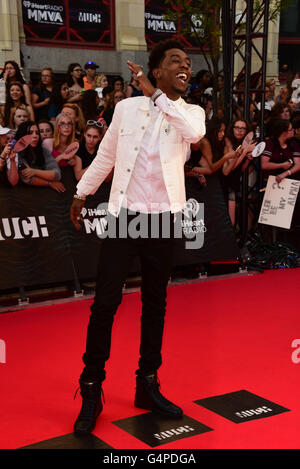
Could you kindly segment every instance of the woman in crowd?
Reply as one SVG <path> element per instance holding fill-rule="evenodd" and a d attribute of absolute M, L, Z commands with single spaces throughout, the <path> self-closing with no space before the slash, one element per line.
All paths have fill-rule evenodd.
<path fill-rule="evenodd" d="M 63 192 L 65 189 L 63 185 L 59 182 L 61 175 L 60 170 L 50 151 L 45 148 L 43 148 L 38 127 L 34 122 L 30 121 L 21 124 L 16 134 L 16 141 L 27 134 L 32 136 L 31 144 L 22 151 L 17 154 L 18 162 L 18 170 L 20 179 L 23 183 L 34 186 L 50 187 L 59 192 Z"/>
<path fill-rule="evenodd" d="M 95 89 L 100 99 L 100 104 L 102 104 L 102 99 L 103 97 L 102 92 L 105 87 L 108 86 L 108 80 L 106 75 L 102 73 L 100 74 L 98 74 L 95 79 Z"/>
<path fill-rule="evenodd" d="M 221 169 L 225 162 L 240 155 L 241 151 L 234 149 L 225 154 L 225 134 L 226 128 L 225 124 L 222 120 L 216 119 L 212 119 L 207 126 L 207 131 L 205 136 L 197 145 L 201 153 L 208 163 L 212 174 L 213 173 Z M 192 144 L 191 149 L 195 148 L 195 144 Z"/>
<path fill-rule="evenodd" d="M 103 89 L 102 95 L 103 93 L 103 100 L 102 104 L 99 108 L 99 117 L 105 118 L 104 119 L 108 126 L 110 125 L 112 119 L 114 108 L 112 98 L 112 94 L 113 90 L 112 87 L 108 86 Z"/>
<path fill-rule="evenodd" d="M 235 225 L 236 217 L 236 195 L 240 192 L 241 178 L 243 172 L 248 166 L 252 157 L 251 153 L 255 146 L 255 142 L 244 146 L 243 149 L 238 158 L 234 157 L 225 161 L 222 170 L 225 177 L 224 180 L 224 186 L 228 199 L 228 209 L 230 218 L 233 226 Z M 249 129 L 248 123 L 242 119 L 237 119 L 232 122 L 229 127 L 227 136 L 225 138 L 225 143 L 224 154 L 227 154 L 232 151 L 238 150 L 242 143 Z"/>
<path fill-rule="evenodd" d="M 33 89 L 32 94 L 32 106 L 34 110 L 35 116 L 37 122 L 42 119 L 48 119 L 48 115 L 50 103 L 51 96 L 54 86 L 54 74 L 52 68 L 48 67 L 44 67 L 41 72 L 41 78 L 37 86 Z"/>
<path fill-rule="evenodd" d="M 126 95 L 124 91 L 118 90 L 114 90 L 111 94 L 112 102 L 113 106 L 113 110 L 114 109 L 118 102 L 119 102 L 124 99 L 126 99 Z"/>
<path fill-rule="evenodd" d="M 15 135 L 12 133 L 11 129 L 7 128 L 0 127 L 0 184 L 6 184 L 16 185 L 19 179 L 17 166 L 16 163 L 16 154 L 11 148 L 11 142 Z"/>
<path fill-rule="evenodd" d="M 54 128 L 53 123 L 47 120 L 40 120 L 38 123 L 41 139 L 42 141 L 49 138 L 53 138 L 54 132 Z"/>
<path fill-rule="evenodd" d="M 122 77 L 120 76 L 118 76 L 113 79 L 113 90 L 124 91 L 124 81 Z"/>
<path fill-rule="evenodd" d="M 271 91 L 270 89 L 266 84 L 265 89 L 265 109 L 271 111 L 275 104 L 275 103 L 271 96 Z M 256 101 L 258 110 L 261 110 L 261 106 L 262 96 L 258 96 L 257 100 Z"/>
<path fill-rule="evenodd" d="M 191 167 L 191 172 L 190 176 L 196 177 L 200 175 L 204 183 L 203 176 L 218 172 L 221 184 L 223 187 L 223 177 L 222 168 L 225 162 L 231 159 L 237 158 L 241 154 L 241 150 L 232 150 L 225 154 L 224 155 L 225 145 L 225 133 L 226 129 L 224 121 L 214 118 L 207 124 L 207 131 L 205 137 L 195 144 L 191 144 L 191 158 L 187 165 Z"/>
<path fill-rule="evenodd" d="M 293 120 L 294 117 L 299 114 L 300 108 L 300 103 L 296 102 L 295 102 L 293 98 L 289 98 L 291 99 L 287 103 L 290 110 L 291 115 L 290 120 Z"/>
<path fill-rule="evenodd" d="M 90 89 L 92 90 L 86 90 L 83 95 L 82 100 L 81 109 L 84 117 L 86 121 L 91 120 L 98 120 L 100 114 L 99 109 L 100 99 L 96 90 Z"/>
<path fill-rule="evenodd" d="M 80 140 L 81 137 L 85 127 L 86 122 L 81 109 L 77 104 L 73 103 L 68 103 L 68 102 L 63 105 L 62 110 L 61 112 L 68 115 L 73 121 L 75 125 L 75 138 L 79 140 Z"/>
<path fill-rule="evenodd" d="M 276 86 L 276 82 L 274 78 L 272 78 L 266 81 L 266 85 L 269 89 L 270 93 L 270 98 L 274 103 L 275 105 L 275 100 Z"/>
<path fill-rule="evenodd" d="M 43 147 L 48 149 L 51 153 L 60 167 L 64 167 L 69 165 L 74 167 L 75 161 L 75 157 L 70 160 L 64 158 L 64 152 L 69 145 L 75 141 L 75 125 L 71 117 L 66 114 L 62 113 L 57 116 L 56 121 L 53 138 L 43 140 Z"/>
<path fill-rule="evenodd" d="M 25 105 L 19 105 L 19 106 L 12 108 L 11 111 L 9 123 L 9 127 L 12 129 L 17 130 L 20 124 L 24 122 L 26 122 L 30 120 L 30 116 L 28 111 Z"/>
<path fill-rule="evenodd" d="M 27 103 L 26 100 L 22 84 L 18 82 L 10 82 L 7 88 L 6 101 L 5 106 L 1 106 L 1 111 L 3 116 L 3 120 L 5 125 L 9 125 L 11 113 L 12 108 L 15 108 L 21 105 L 25 106 L 30 116 L 30 119 L 34 121 L 34 114 L 32 106 Z"/>
<path fill-rule="evenodd" d="M 300 148 L 297 142 L 293 139 L 294 133 L 292 125 L 287 119 L 276 118 L 272 120 L 272 124 L 270 127 L 272 130 L 271 138 L 267 139 L 265 149 L 261 157 L 261 168 L 263 171 L 264 182 L 266 183 L 269 175 L 275 175 L 278 183 L 287 177 L 294 177 L 295 173 L 298 173 L 300 169 Z"/>
<path fill-rule="evenodd" d="M 272 126 L 272 121 L 273 123 L 275 119 L 281 119 L 288 120 L 288 122 L 291 118 L 291 110 L 288 104 L 284 101 L 280 101 L 275 104 L 272 109 L 269 117 L 266 121 L 265 129 L 265 133 L 266 137 L 270 137 L 271 136 L 273 131 Z"/>
<path fill-rule="evenodd" d="M 25 82 L 25 79 L 24 79 L 18 64 L 14 60 L 10 60 L 5 62 L 3 71 L 1 75 L 0 76 L 1 79 L 2 77 L 7 86 L 8 85 L 12 82 L 16 81 L 21 83 L 23 87 L 26 103 L 31 106 L 31 93 L 29 85 Z"/>
<path fill-rule="evenodd" d="M 291 93 L 287 86 L 283 86 L 282 88 L 281 86 L 278 92 L 275 96 L 275 100 L 274 98 L 276 104 L 280 102 L 288 102 L 289 99 L 291 95 Z"/>
<path fill-rule="evenodd" d="M 132 76 L 129 84 L 127 85 L 125 93 L 127 98 L 129 97 L 142 96 L 143 96 L 143 92 L 139 89 L 139 83 L 137 79 Z"/>
<path fill-rule="evenodd" d="M 76 154 L 76 163 L 74 167 L 74 173 L 77 180 L 79 180 L 87 169 L 95 157 L 97 153 L 99 145 L 102 139 L 107 128 L 106 124 L 104 120 L 101 121 L 89 120 L 86 125 L 79 149 Z"/>
<path fill-rule="evenodd" d="M 206 97 L 205 92 L 211 85 L 212 79 L 211 81 L 211 76 L 208 70 L 203 69 L 199 71 L 198 71 L 195 77 L 194 81 L 191 85 L 190 90 L 191 98 L 193 102 L 194 103 L 200 105 L 204 108 L 206 101 Z"/>
<path fill-rule="evenodd" d="M 273 118 L 290 119 L 291 117 L 291 111 L 289 106 L 286 101 L 279 101 L 281 102 L 277 102 L 272 108 L 271 114 L 271 118 Z"/>
<path fill-rule="evenodd" d="M 7 145 L 8 141 L 8 133 L 9 133 L 11 129 L 7 127 L 4 127 L 0 125 L 0 153 L 1 153 L 6 145 Z"/>
<path fill-rule="evenodd" d="M 18 170 L 16 162 L 16 154 L 11 148 L 10 143 L 7 144 L 1 153 L 0 158 L 0 173 L 4 174 L 4 176 L 1 175 L 0 180 L 2 184 L 5 178 L 11 185 L 15 186 L 19 180 Z"/>
<path fill-rule="evenodd" d="M 84 88 L 83 75 L 83 71 L 79 63 L 72 63 L 68 66 L 67 75 L 67 85 L 69 89 L 70 94 L 69 98 L 69 102 L 74 103 L 80 103 L 82 98 L 82 93 L 81 93 Z"/>
<path fill-rule="evenodd" d="M 48 119 L 49 117 L 50 121 L 55 122 L 56 116 L 61 113 L 63 107 L 69 100 L 70 95 L 69 88 L 66 82 L 58 84 L 53 88 L 53 90 L 50 102 L 48 114 Z"/>

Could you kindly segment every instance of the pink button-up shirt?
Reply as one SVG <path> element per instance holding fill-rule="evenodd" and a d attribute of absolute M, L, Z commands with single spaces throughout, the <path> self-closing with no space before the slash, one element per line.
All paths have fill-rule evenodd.
<path fill-rule="evenodd" d="M 170 210 L 170 203 L 165 184 L 161 165 L 159 145 L 160 141 L 160 134 L 163 115 L 159 110 L 157 106 L 151 100 L 150 107 L 150 119 L 149 124 L 141 142 L 139 152 L 137 156 L 125 197 L 122 206 L 138 212 L 149 213 L 161 212 Z M 156 99 L 165 99 L 163 97 Z"/>
<path fill-rule="evenodd" d="M 77 195 L 84 196 L 94 193 L 114 167 L 114 175 L 110 195 L 108 209 L 113 215 L 118 216 L 121 206 L 131 208 L 137 212 L 137 202 L 143 210 L 148 212 L 150 206 L 155 212 L 169 210 L 169 204 L 172 213 L 176 213 L 184 208 L 185 201 L 184 166 L 190 143 L 196 143 L 205 133 L 205 116 L 204 111 L 201 107 L 185 103 L 180 97 L 178 101 L 172 101 L 163 93 L 156 101 L 158 113 L 150 98 L 144 97 L 129 98 L 118 103 L 115 109 L 112 121 L 99 147 L 97 155 L 77 185 Z M 141 174 L 143 179 L 134 187 Z"/>

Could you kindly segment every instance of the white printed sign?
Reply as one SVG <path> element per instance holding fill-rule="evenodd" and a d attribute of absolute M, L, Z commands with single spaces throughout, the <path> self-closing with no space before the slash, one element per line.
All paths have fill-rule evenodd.
<path fill-rule="evenodd" d="M 284 178 L 278 185 L 275 176 L 269 176 L 262 204 L 258 222 L 260 223 L 289 229 L 291 225 L 292 218 L 297 198 L 300 185 L 300 181 Z"/>
<path fill-rule="evenodd" d="M 0 105 L 5 105 L 6 101 L 6 87 L 5 83 L 3 79 L 1 79 L 0 82 Z"/>

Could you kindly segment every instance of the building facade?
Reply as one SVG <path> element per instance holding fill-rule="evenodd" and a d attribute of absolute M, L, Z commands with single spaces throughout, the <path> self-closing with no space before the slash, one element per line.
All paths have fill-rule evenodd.
<path fill-rule="evenodd" d="M 297 0 L 292 0 L 288 7 L 283 10 L 280 20 L 279 37 L 279 64 L 281 70 L 285 68 L 294 73 L 300 72 L 300 2 Z"/>
<path fill-rule="evenodd" d="M 74 1 L 70 0 L 0 0 L 0 19 L 2 27 L 0 31 L 0 68 L 8 60 L 15 60 L 21 65 L 25 78 L 30 81 L 44 66 L 51 67 L 56 74 L 65 74 L 69 63 L 78 62 L 83 66 L 90 59 L 99 65 L 98 71 L 110 75 L 122 75 L 125 80 L 131 78 L 125 61 L 132 60 L 147 68 L 148 50 L 152 43 L 164 37 L 168 37 L 177 31 L 173 23 L 165 21 L 163 15 L 166 8 L 163 2 L 156 0 L 78 0 Z M 278 54 L 279 20 L 275 23 L 270 23 L 269 32 L 267 67 L 267 77 L 278 77 Z M 188 37 L 186 42 L 192 55 L 193 73 L 207 67 L 201 54 L 193 46 Z M 295 7 L 298 11 L 298 2 L 295 0 Z M 281 28 L 283 33 L 286 21 Z M 280 42 L 280 47 L 285 45 Z"/>
<path fill-rule="evenodd" d="M 98 71 L 110 75 L 122 75 L 127 81 L 130 77 L 126 61 L 130 60 L 140 64 L 146 69 L 148 60 L 147 25 L 152 29 L 153 37 L 148 35 L 148 41 L 170 36 L 174 31 L 173 27 L 162 20 L 162 13 L 152 19 L 150 12 L 157 2 L 141 0 L 85 0 L 73 2 L 69 0 L 57 0 L 53 1 L 41 0 L 0 0 L 0 21 L 4 26 L 0 33 L 0 68 L 8 60 L 14 60 L 21 65 L 25 78 L 28 80 L 45 66 L 51 67 L 56 74 L 65 74 L 69 63 L 78 62 L 83 66 L 90 59 L 99 65 Z M 198 54 L 193 54 L 193 63 L 196 71 L 202 68 L 206 68 L 203 58 Z"/>

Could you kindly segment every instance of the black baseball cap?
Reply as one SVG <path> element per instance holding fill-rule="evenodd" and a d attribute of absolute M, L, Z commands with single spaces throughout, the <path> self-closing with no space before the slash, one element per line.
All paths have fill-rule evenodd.
<path fill-rule="evenodd" d="M 84 67 L 85 69 L 90 68 L 95 69 L 100 67 L 93 61 L 88 61 L 85 65 Z"/>

